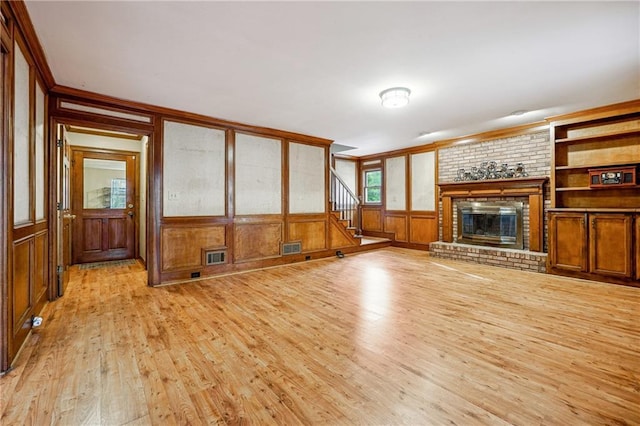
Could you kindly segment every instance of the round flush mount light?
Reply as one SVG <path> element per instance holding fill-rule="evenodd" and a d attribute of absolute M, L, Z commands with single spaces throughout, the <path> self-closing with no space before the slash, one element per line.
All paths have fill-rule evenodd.
<path fill-rule="evenodd" d="M 382 106 L 386 108 L 398 108 L 406 106 L 409 102 L 409 97 L 411 92 L 408 88 L 402 87 L 394 87 L 382 91 L 379 95 L 381 99 Z"/>
<path fill-rule="evenodd" d="M 529 111 L 525 110 L 517 110 L 512 112 L 508 115 L 513 116 L 520 116 L 525 114 Z"/>

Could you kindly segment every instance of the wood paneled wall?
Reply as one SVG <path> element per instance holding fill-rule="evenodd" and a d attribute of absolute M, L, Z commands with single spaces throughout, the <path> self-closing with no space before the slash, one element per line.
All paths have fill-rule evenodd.
<path fill-rule="evenodd" d="M 164 122 L 164 129 L 168 120 L 187 124 L 192 130 L 200 126 L 215 126 L 225 131 L 226 168 L 224 181 L 211 192 L 226 194 L 226 202 L 217 201 L 223 212 L 214 216 L 159 216 L 162 232 L 162 240 L 158 250 L 160 264 L 156 283 L 172 281 L 278 264 L 331 255 L 328 203 L 328 166 L 330 141 L 278 131 L 254 128 L 249 131 L 245 128 L 211 119 L 204 120 L 166 115 L 159 115 L 156 120 Z M 216 228 L 216 245 L 225 251 L 225 262 L 217 265 L 202 265 L 200 252 L 212 246 L 211 241 L 195 235 Z M 162 154 L 168 136 L 164 134 L 156 145 L 155 168 L 163 175 L 162 200 L 168 200 L 167 187 L 173 185 L 171 179 L 161 171 L 175 159 Z M 174 174 L 173 179 L 194 180 L 200 179 L 188 164 L 183 164 L 179 174 Z M 301 242 L 302 254 L 283 256 L 282 243 Z M 312 180 L 302 185 L 301 171 L 315 170 Z M 184 149 L 189 149 L 189 140 L 182 137 L 181 142 Z M 199 154 L 203 162 L 210 153 L 201 149 Z M 206 185 L 200 185 L 203 199 L 206 195 Z M 352 239 L 351 245 L 357 245 Z"/>
<path fill-rule="evenodd" d="M 328 208 L 329 160 L 329 140 L 277 130 L 254 127 L 178 111 L 120 100 L 67 88 L 57 87 L 52 90 L 51 114 L 55 121 L 145 135 L 149 137 L 149 178 L 148 187 L 149 213 L 147 237 L 148 245 L 147 265 L 150 285 L 252 268 L 262 267 L 333 255 L 335 247 L 356 246 L 358 242 L 340 234 L 330 226 L 330 213 Z M 224 189 L 216 188 L 216 211 L 210 216 L 180 216 L 175 204 L 168 217 L 163 214 L 163 203 L 169 199 L 169 184 L 162 169 L 176 158 L 164 156 L 165 125 L 167 121 L 187 125 L 190 129 L 213 128 L 224 131 Z M 257 200 L 272 200 L 264 194 L 251 195 L 253 180 L 260 187 L 260 170 L 265 164 L 259 162 L 252 168 L 255 159 L 238 163 L 238 158 L 255 139 L 257 150 L 260 141 L 278 141 L 280 155 L 276 171 L 279 177 L 276 184 L 262 185 L 259 191 L 277 191 L 277 207 L 270 201 L 265 211 L 261 211 L 261 201 L 251 205 L 252 197 Z M 313 192 L 315 198 L 323 197 L 310 204 L 310 212 L 305 212 L 304 186 L 290 184 L 292 179 L 299 179 L 298 162 L 309 162 L 316 169 Z M 206 267 L 202 262 L 202 250 L 218 246 L 225 250 L 225 263 Z M 132 118 L 122 118 L 75 108 L 74 104 L 89 106 L 133 114 Z M 302 254 L 282 256 L 282 242 L 302 242 Z M 187 163 L 178 173 L 172 171 L 174 179 L 198 179 Z M 238 185 L 238 173 L 251 173 L 251 178 Z M 236 141 L 242 135 L 243 150 L 236 150 Z M 242 199 L 242 211 L 238 213 L 236 201 Z M 293 196 L 298 200 L 293 207 L 290 202 Z M 223 202 L 219 197 L 223 192 L 226 196 Z M 210 238 L 212 231 L 216 236 L 213 242 Z M 295 153 L 294 159 L 290 159 L 290 151 Z M 303 158 L 310 152 L 310 159 Z"/>
<path fill-rule="evenodd" d="M 51 76 L 48 68 L 40 63 L 41 49 L 32 31 L 24 3 L 2 2 L 1 75 L 1 88 L 2 106 L 1 110 L 2 132 L 0 201 L 1 207 L 0 254 L 2 258 L 0 262 L 0 370 L 7 370 L 32 328 L 32 317 L 38 314 L 49 296 L 48 291 L 53 276 L 51 257 L 50 219 L 52 215 L 48 174 L 50 166 L 50 151 L 46 138 L 48 132 L 46 102 Z"/>
<path fill-rule="evenodd" d="M 359 158 L 359 173 L 371 168 L 381 168 L 383 175 L 383 199 L 381 204 L 364 204 L 362 211 L 363 233 L 367 235 L 391 238 L 396 246 L 428 250 L 429 243 L 438 240 L 438 213 L 435 207 L 437 203 L 437 152 L 429 147 L 421 147 Z M 424 206 L 430 206 L 433 210 L 418 210 Z"/>

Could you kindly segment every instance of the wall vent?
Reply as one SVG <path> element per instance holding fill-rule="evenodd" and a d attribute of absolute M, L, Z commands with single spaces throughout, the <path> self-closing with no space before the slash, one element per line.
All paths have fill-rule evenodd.
<path fill-rule="evenodd" d="M 204 262 L 205 266 L 212 265 L 217 265 L 226 263 L 226 250 L 217 250 L 213 251 L 204 251 Z"/>
<path fill-rule="evenodd" d="M 283 243 L 282 246 L 282 254 L 285 255 L 297 254 L 301 253 L 301 242 L 293 242 L 289 243 Z"/>

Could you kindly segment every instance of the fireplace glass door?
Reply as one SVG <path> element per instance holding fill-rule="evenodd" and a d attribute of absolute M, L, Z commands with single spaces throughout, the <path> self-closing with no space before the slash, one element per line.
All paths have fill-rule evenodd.
<path fill-rule="evenodd" d="M 523 202 L 485 201 L 487 202 L 459 202 L 457 207 L 458 219 L 458 242 L 463 243 L 521 249 L 523 248 L 522 212 Z"/>

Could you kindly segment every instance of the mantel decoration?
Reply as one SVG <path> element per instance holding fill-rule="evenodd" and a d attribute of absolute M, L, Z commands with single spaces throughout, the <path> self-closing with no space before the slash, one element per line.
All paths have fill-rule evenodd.
<path fill-rule="evenodd" d="M 457 175 L 454 179 L 454 182 L 468 181 L 491 180 L 499 179 L 520 178 L 528 177 L 528 174 L 523 163 L 517 163 L 515 167 L 503 162 L 499 167 L 495 161 L 487 161 L 480 163 L 479 167 L 472 167 L 470 171 L 467 171 L 463 168 L 458 168 Z"/>

